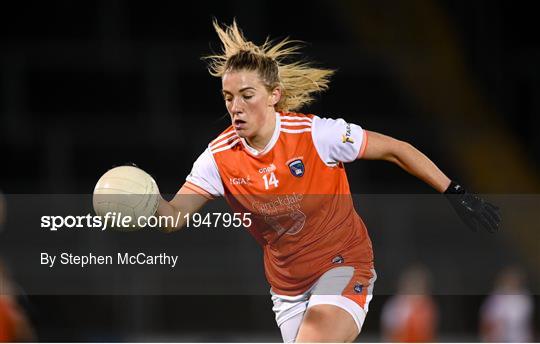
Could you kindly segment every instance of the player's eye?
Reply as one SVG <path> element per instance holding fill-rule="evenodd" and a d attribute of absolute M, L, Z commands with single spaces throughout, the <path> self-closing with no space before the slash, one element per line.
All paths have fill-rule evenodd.
<path fill-rule="evenodd" d="M 243 98 L 247 100 L 251 99 L 253 96 L 254 95 L 244 95 Z"/>

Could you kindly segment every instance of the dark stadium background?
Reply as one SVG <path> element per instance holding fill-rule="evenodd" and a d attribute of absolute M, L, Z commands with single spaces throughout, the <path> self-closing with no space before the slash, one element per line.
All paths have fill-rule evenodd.
<path fill-rule="evenodd" d="M 235 17 L 249 39 L 260 43 L 267 37 L 305 40 L 304 57 L 337 71 L 329 90 L 304 111 L 330 117 L 341 117 L 367 128 L 411 142 L 434 160 L 447 174 L 479 193 L 532 194 L 539 193 L 540 128 L 540 44 L 538 40 L 536 4 L 524 1 L 337 1 L 283 2 L 239 0 L 215 2 L 108 1 L 6 2 L 0 7 L 0 145 L 2 154 L 0 188 L 5 194 L 90 193 L 100 175 L 111 166 L 133 161 L 156 177 L 162 193 L 175 193 L 206 144 L 229 124 L 220 94 L 220 80 L 210 77 L 200 57 L 220 47 L 211 25 L 212 17 L 229 24 Z M 280 341 L 279 331 L 275 325 L 269 296 L 31 296 L 21 299 L 42 341 L 176 340 L 181 341 Z M 392 193 L 434 193 L 430 188 L 398 168 L 382 162 L 358 162 L 348 167 L 351 189 L 355 194 Z M 477 340 L 478 310 L 484 296 L 453 296 L 436 296 L 441 315 L 440 338 L 453 341 Z M 379 341 L 379 314 L 387 295 L 374 298 L 360 341 Z M 538 255 L 535 264 L 525 267 L 530 271 L 540 271 Z M 371 234 L 374 244 L 387 239 Z M 539 298 L 535 296 L 537 332 Z"/>

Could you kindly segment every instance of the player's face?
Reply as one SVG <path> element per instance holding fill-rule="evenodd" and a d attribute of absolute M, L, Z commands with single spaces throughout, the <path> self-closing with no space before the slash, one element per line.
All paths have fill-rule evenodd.
<path fill-rule="evenodd" d="M 279 95 L 275 92 L 269 92 L 261 80 L 257 72 L 253 71 L 239 70 L 241 71 L 231 71 L 224 74 L 222 78 L 222 91 L 224 98 L 226 107 L 231 117 L 232 123 L 238 135 L 245 138 L 252 138 L 262 133 L 268 126 L 272 127 L 275 120 L 274 115 L 275 111 L 274 106 L 279 99 Z"/>

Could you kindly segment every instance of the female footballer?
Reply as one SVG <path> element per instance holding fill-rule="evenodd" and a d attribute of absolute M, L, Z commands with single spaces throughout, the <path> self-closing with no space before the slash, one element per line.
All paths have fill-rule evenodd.
<path fill-rule="evenodd" d="M 232 124 L 212 141 L 196 161 L 185 183 L 171 201 L 159 200 L 158 215 L 175 216 L 178 212 L 193 213 L 200 209 L 207 201 L 220 196 L 224 196 L 235 212 L 253 213 L 252 224 L 248 230 L 263 247 L 266 278 L 270 285 L 276 320 L 285 342 L 353 341 L 359 334 L 367 312 L 376 276 L 371 242 L 365 226 L 354 208 L 344 165 L 358 159 L 390 161 L 432 186 L 436 191 L 456 196 L 450 198 L 458 213 L 472 228 L 481 225 L 490 231 L 497 230 L 500 219 L 494 206 L 469 193 L 452 181 L 423 154 L 409 144 L 344 121 L 293 112 L 312 101 L 313 94 L 327 89 L 332 70 L 314 68 L 306 62 L 287 63 L 286 59 L 298 52 L 298 46 L 288 39 L 273 45 L 267 40 L 261 47 L 246 40 L 236 23 L 223 27 L 214 22 L 215 29 L 223 45 L 223 53 L 208 57 L 210 74 L 221 78 L 223 96 Z"/>

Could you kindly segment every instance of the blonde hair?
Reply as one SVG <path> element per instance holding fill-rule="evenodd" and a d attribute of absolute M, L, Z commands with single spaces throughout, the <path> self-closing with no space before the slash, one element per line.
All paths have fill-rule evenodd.
<path fill-rule="evenodd" d="M 234 20 L 231 26 L 224 25 L 224 28 L 214 19 L 213 25 L 223 46 L 222 54 L 215 54 L 204 57 L 208 61 L 208 69 L 211 75 L 220 78 L 228 71 L 249 70 L 257 71 L 262 81 L 270 92 L 276 87 L 281 87 L 282 91 L 281 99 L 275 106 L 277 111 L 294 111 L 314 101 L 313 94 L 328 89 L 330 78 L 335 71 L 329 69 L 313 68 L 309 62 L 301 61 L 286 63 L 287 58 L 298 54 L 300 41 L 294 41 L 287 38 L 274 44 L 268 37 L 260 47 L 246 40 L 241 30 Z"/>

